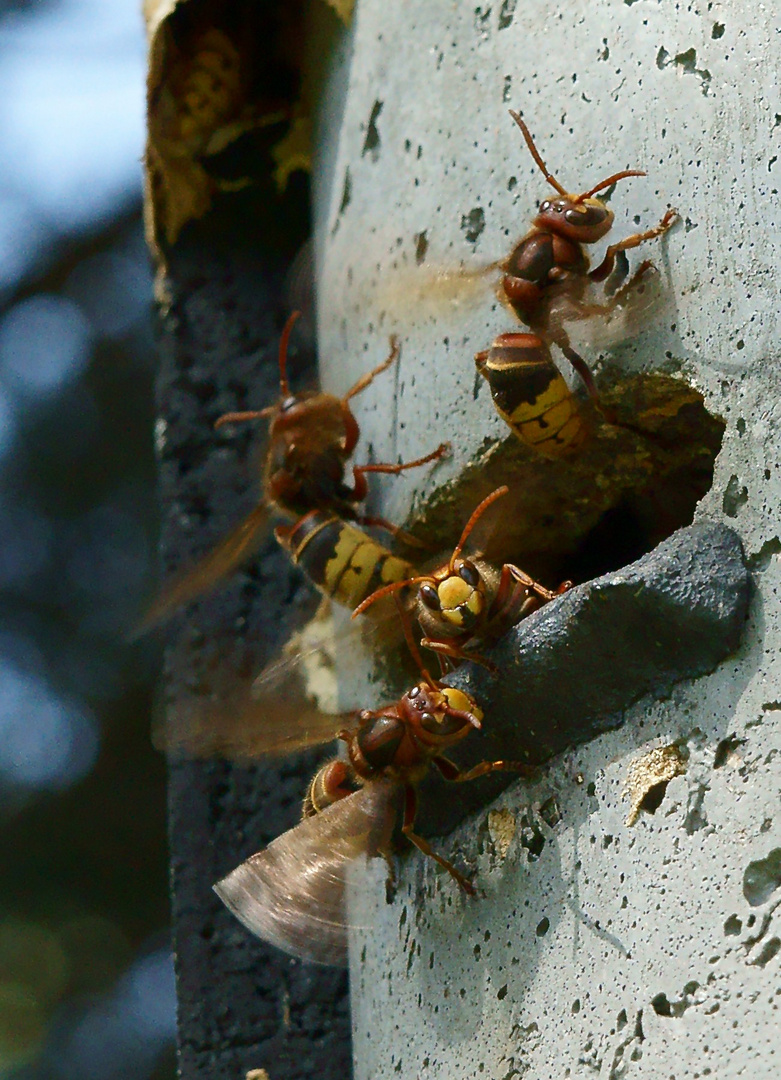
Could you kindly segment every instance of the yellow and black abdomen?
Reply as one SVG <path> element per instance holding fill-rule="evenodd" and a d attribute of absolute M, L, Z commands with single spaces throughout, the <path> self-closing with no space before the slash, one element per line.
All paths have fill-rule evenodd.
<path fill-rule="evenodd" d="M 382 545 L 355 525 L 323 511 L 311 511 L 290 527 L 281 527 L 276 530 L 276 538 L 313 583 L 323 594 L 352 609 L 356 607 L 373 592 L 385 585 L 410 579 L 417 572 L 410 563 L 394 555 Z"/>
<path fill-rule="evenodd" d="M 475 361 L 478 370 L 488 382 L 496 410 L 523 443 L 540 453 L 555 457 L 576 449 L 585 439 L 586 431 L 578 403 L 552 359 L 547 345 L 536 335 L 524 333 L 509 333 L 498 336 L 489 350 L 477 354 Z"/>

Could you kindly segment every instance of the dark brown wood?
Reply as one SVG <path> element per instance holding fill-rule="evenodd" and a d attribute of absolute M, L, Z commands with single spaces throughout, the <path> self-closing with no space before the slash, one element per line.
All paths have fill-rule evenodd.
<path fill-rule="evenodd" d="M 242 1080 L 248 1070 L 265 1068 L 275 1080 L 343 1080 L 351 1073 L 348 991 L 346 973 L 298 962 L 249 935 L 212 892 L 212 884 L 297 821 L 307 782 L 323 755 L 310 752 L 278 763 L 240 766 L 223 761 L 176 761 L 171 764 L 169 799 L 173 913 L 179 1010 L 179 1065 L 183 1079 L 230 1077 Z M 246 514 L 258 497 L 258 435 L 254 430 L 214 431 L 214 421 L 226 411 L 265 407 L 278 396 L 277 346 L 285 315 L 283 289 L 284 272 L 308 222 L 306 192 L 295 189 L 281 210 L 253 190 L 226 201 L 204 224 L 189 227 L 170 259 L 171 308 L 162 320 L 157 409 L 166 426 L 161 459 L 164 563 L 169 571 L 204 554 Z M 257 558 L 226 580 L 220 589 L 177 617 L 168 629 L 165 694 L 169 709 L 192 692 L 260 668 L 296 624 L 317 605 L 311 590 L 269 533 Z M 290 360 L 290 376 L 299 386 L 314 381 L 314 366 L 295 351 L 295 338 Z"/>

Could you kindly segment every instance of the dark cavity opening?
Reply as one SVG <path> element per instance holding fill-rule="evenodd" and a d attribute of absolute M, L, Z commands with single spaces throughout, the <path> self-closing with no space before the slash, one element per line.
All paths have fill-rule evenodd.
<path fill-rule="evenodd" d="M 527 858 L 529 862 L 536 861 L 542 853 L 546 842 L 544 836 L 534 822 L 526 815 L 524 815 L 521 823 L 520 838 L 521 846 L 527 851 Z"/>
<path fill-rule="evenodd" d="M 719 742 L 714 755 L 713 768 L 718 769 L 726 765 L 732 756 L 745 741 L 735 735 L 731 735 Z"/>
<path fill-rule="evenodd" d="M 664 993 L 660 993 L 653 998 L 651 1003 L 654 1010 L 659 1016 L 670 1017 L 672 1016 L 672 1008 L 668 999 Z"/>
<path fill-rule="evenodd" d="M 684 381 L 658 372 L 630 376 L 608 375 L 599 384 L 602 401 L 618 423 L 608 423 L 587 401 L 578 399 L 583 429 L 583 443 L 556 456 L 539 453 L 512 434 L 486 449 L 466 467 L 457 480 L 435 492 L 425 509 L 405 525 L 433 550 L 451 549 L 475 506 L 495 488 L 506 483 L 511 493 L 493 504 L 473 540 L 494 563 L 513 562 L 551 588 L 566 580 L 579 583 L 626 566 L 647 553 L 680 528 L 692 524 L 697 505 L 712 485 L 715 460 L 721 447 L 725 423 L 707 411 L 702 396 Z M 478 402 L 492 408 L 487 385 L 478 392 Z"/>
<path fill-rule="evenodd" d="M 664 799 L 669 781 L 665 780 L 652 786 L 645 795 L 640 804 L 641 809 L 653 815 L 661 805 Z"/>

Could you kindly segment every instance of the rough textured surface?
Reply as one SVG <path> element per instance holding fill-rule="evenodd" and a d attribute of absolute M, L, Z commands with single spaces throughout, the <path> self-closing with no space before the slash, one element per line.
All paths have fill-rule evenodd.
<path fill-rule="evenodd" d="M 299 819 L 302 793 L 319 757 L 312 753 L 277 764 L 242 767 L 226 762 L 173 762 L 170 773 L 170 832 L 174 929 L 179 1016 L 179 1063 L 182 1079 L 234 1077 L 265 1067 L 272 1080 L 320 1077 L 342 1080 L 349 1068 L 350 1048 L 347 983 L 344 973 L 299 963 L 250 937 L 212 892 L 212 883 Z M 213 431 L 214 420 L 226 410 L 266 406 L 278 394 L 277 344 L 284 316 L 282 280 L 297 229 L 296 220 L 269 222 L 262 198 L 254 191 L 227 203 L 211 221 L 191 231 L 171 258 L 172 307 L 163 323 L 158 382 L 165 554 L 168 565 L 186 564 L 205 552 L 246 514 L 258 496 L 258 436 L 251 426 L 228 434 Z M 228 684 L 259 669 L 311 607 L 314 598 L 270 536 L 259 558 L 178 619 L 170 630 L 165 692 L 174 703 L 193 689 L 209 688 L 217 676 Z M 300 355 L 291 357 L 290 376 L 295 385 L 306 385 L 313 372 Z M 306 200 L 300 192 L 292 208 L 302 228 L 306 218 Z"/>
<path fill-rule="evenodd" d="M 509 758 L 536 765 L 621 723 L 626 709 L 645 694 L 666 697 L 676 682 L 708 673 L 737 648 L 747 616 L 750 582 L 738 536 L 727 526 L 704 522 L 679 531 L 645 557 L 625 569 L 578 587 L 523 621 L 486 654 L 498 667 L 499 677 L 476 665 L 466 665 L 444 681 L 472 693 L 487 713 L 482 734 L 459 745 L 451 755 L 466 766 L 482 760 Z M 505 774 L 451 789 L 432 783 L 425 794 L 420 824 L 428 834 L 449 830 L 469 810 L 485 804 L 487 794 L 511 782 Z"/>
<path fill-rule="evenodd" d="M 599 348 L 618 372 L 662 371 L 687 380 L 727 425 L 710 487 L 694 518 L 731 524 L 742 538 L 754 581 L 749 620 L 738 652 L 708 675 L 677 684 L 663 701 L 647 695 L 626 711 L 625 724 L 552 761 L 534 785 L 516 784 L 442 846 L 473 869 L 485 896 L 470 903 L 422 857 L 403 859 L 397 899 L 386 905 L 382 865 L 371 865 L 354 897 L 373 933 L 355 943 L 352 972 L 356 1079 L 549 1077 L 614 1080 L 775 1075 L 779 1051 L 779 853 L 781 849 L 779 687 L 781 555 L 781 381 L 777 279 L 780 254 L 777 21 L 769 5 L 576 0 L 574 4 L 388 4 L 360 0 L 343 69 L 344 108 L 340 123 L 325 132 L 330 164 L 318 196 L 319 337 L 324 380 L 330 390 L 347 387 L 397 332 L 403 349 L 391 408 L 384 388 L 372 387 L 360 404 L 364 455 L 415 457 L 446 435 L 454 439 L 454 457 L 427 476 L 410 474 L 378 483 L 377 507 L 399 520 L 506 434 L 471 358 L 514 323 L 493 294 L 494 276 L 474 273 L 503 257 L 525 230 L 546 187 L 506 112 L 521 108 L 547 163 L 566 186 L 579 190 L 620 168 L 646 168 L 649 176 L 619 183 L 611 199 L 617 238 L 657 221 L 668 204 L 679 207 L 683 222 L 646 252 L 658 265 L 664 301 L 635 327 L 635 338 Z M 624 794 L 633 760 L 673 745 L 687 771 L 652 786 L 634 826 L 626 825 L 632 797 Z M 350 686 L 365 706 L 382 691 L 368 679 Z M 506 691 L 523 713 L 526 687 L 518 682 Z M 605 623 L 601 637 L 608 647 L 616 631 Z M 555 703 L 561 680 L 550 680 L 549 697 Z M 464 267 L 460 281 L 440 271 Z M 597 349 L 582 347 L 597 367 Z"/>
<path fill-rule="evenodd" d="M 725 423 L 707 412 L 701 396 L 683 380 L 658 373 L 630 375 L 613 368 L 599 379 L 602 401 L 628 428 L 606 423 L 585 399 L 577 401 L 585 439 L 577 451 L 558 458 L 544 458 L 513 437 L 489 444 L 456 477 L 435 490 L 423 505 L 416 505 L 405 526 L 434 550 L 451 549 L 477 503 L 500 485 L 508 485 L 509 491 L 489 516 L 492 532 L 481 546 L 489 559 L 515 562 L 537 577 L 556 584 L 563 577 L 579 583 L 624 565 L 649 550 L 678 527 L 691 523 L 696 505 L 712 484 L 714 461 L 721 445 Z"/>
<path fill-rule="evenodd" d="M 440 848 L 471 869 L 483 895 L 474 901 L 464 897 L 422 858 L 404 866 L 395 902 L 385 904 L 383 866 L 371 863 L 355 900 L 356 922 L 371 917 L 372 935 L 355 940 L 352 988 L 356 1076 L 376 1078 L 399 1075 L 416 1077 L 547 1076 L 641 1078 L 715 1076 L 772 1075 L 777 1051 L 780 855 L 777 702 L 767 700 L 767 684 L 778 686 L 778 660 L 746 648 L 736 659 L 694 684 L 680 686 L 664 703 L 643 703 L 628 712 L 625 725 L 558 759 L 537 784 L 514 784 L 492 807 Z M 649 748 L 675 743 L 687 759 L 686 774 L 671 779 L 632 828 L 625 823 L 631 803 L 625 791 L 631 762 Z M 748 632 L 756 635 L 769 612 L 757 602 Z M 505 856 L 501 856 L 512 821 L 515 828 Z"/>

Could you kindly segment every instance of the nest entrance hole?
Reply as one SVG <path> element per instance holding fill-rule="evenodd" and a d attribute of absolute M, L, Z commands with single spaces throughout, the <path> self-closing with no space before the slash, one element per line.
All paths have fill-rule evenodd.
<path fill-rule="evenodd" d="M 415 512 L 405 526 L 434 550 L 451 550 L 474 507 L 495 488 L 506 483 L 511 492 L 492 507 L 486 535 L 480 539 L 487 557 L 496 563 L 513 562 L 551 587 L 566 579 L 579 583 L 630 564 L 680 528 L 692 523 L 696 506 L 712 485 L 715 460 L 721 446 L 725 423 L 707 410 L 702 395 L 681 379 L 657 373 L 615 379 L 602 393 L 605 405 L 612 410 L 620 425 L 608 424 L 588 405 L 582 407 L 589 434 L 583 446 L 566 456 L 550 459 L 532 451 L 512 435 L 478 455 L 456 480 L 434 492 L 422 512 Z"/>

